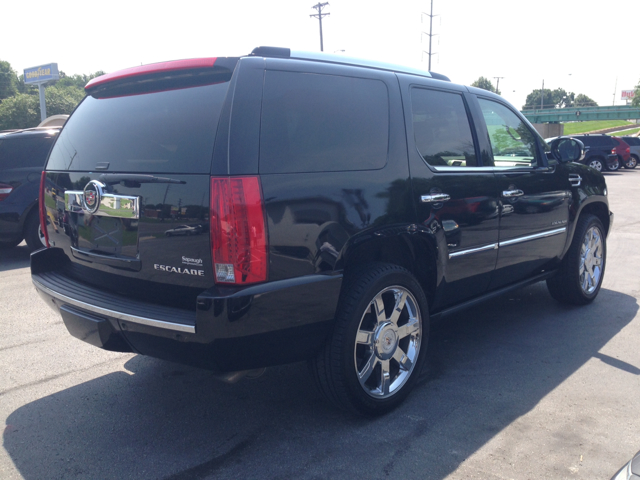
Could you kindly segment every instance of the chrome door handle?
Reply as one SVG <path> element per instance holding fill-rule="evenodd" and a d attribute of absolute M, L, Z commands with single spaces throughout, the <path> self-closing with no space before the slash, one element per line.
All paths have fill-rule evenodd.
<path fill-rule="evenodd" d="M 427 195 L 422 195 L 421 198 L 421 202 L 424 203 L 437 203 L 444 202 L 450 200 L 450 196 L 449 194 L 441 193 L 435 193 Z"/>
<path fill-rule="evenodd" d="M 516 189 L 512 190 L 507 190 L 502 192 L 503 197 L 508 198 L 512 198 L 521 196 L 525 195 L 523 191 L 519 189 Z"/>
<path fill-rule="evenodd" d="M 580 175 L 576 174 L 569 174 L 569 176 L 568 178 L 571 185 L 576 187 L 580 186 L 582 179 Z"/>

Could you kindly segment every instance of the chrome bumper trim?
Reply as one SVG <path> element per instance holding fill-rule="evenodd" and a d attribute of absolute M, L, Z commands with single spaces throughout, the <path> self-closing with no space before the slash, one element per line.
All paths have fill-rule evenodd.
<path fill-rule="evenodd" d="M 89 311 L 93 313 L 110 317 L 120 320 L 143 325 L 169 330 L 196 334 L 195 326 L 186 325 L 169 322 L 143 317 L 128 314 L 88 304 L 84 302 L 76 300 L 54 291 L 34 279 L 33 282 L 35 287 L 50 296 L 70 305 Z"/>

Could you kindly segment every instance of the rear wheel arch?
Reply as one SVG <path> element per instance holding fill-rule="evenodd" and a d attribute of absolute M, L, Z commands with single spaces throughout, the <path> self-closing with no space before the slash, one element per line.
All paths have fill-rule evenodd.
<path fill-rule="evenodd" d="M 437 282 L 437 251 L 434 240 L 423 234 L 403 234 L 390 237 L 375 237 L 360 244 L 349 247 L 341 258 L 337 267 L 343 269 L 345 278 L 370 263 L 381 263 L 397 265 L 405 269 L 415 276 L 423 290 L 429 302 L 432 302 Z"/>

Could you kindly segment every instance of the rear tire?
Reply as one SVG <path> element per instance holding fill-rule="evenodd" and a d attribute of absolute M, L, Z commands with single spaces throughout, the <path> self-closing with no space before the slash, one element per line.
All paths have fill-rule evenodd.
<path fill-rule="evenodd" d="M 623 166 L 628 169 L 633 169 L 636 167 L 639 160 L 637 156 L 633 155 L 631 155 L 631 157 L 629 161 Z"/>
<path fill-rule="evenodd" d="M 608 171 L 613 172 L 617 171 L 620 167 L 621 162 L 618 157 L 615 161 L 609 164 L 608 162 L 606 166 L 606 167 Z"/>
<path fill-rule="evenodd" d="M 47 247 L 46 246 L 44 236 L 41 229 L 39 216 L 37 210 L 30 213 L 25 223 L 25 228 L 24 233 L 26 242 L 30 250 L 33 251 Z"/>
<path fill-rule="evenodd" d="M 599 158 L 594 158 L 589 161 L 589 166 L 600 172 L 602 172 L 604 168 L 604 166 L 603 161 Z"/>
<path fill-rule="evenodd" d="M 552 297 L 560 302 L 576 305 L 584 305 L 592 302 L 598 294 L 604 277 L 606 262 L 606 235 L 601 221 L 594 215 L 586 214 L 579 218 L 570 248 L 562 262 L 561 266 L 557 275 L 547 280 L 547 286 Z"/>
<path fill-rule="evenodd" d="M 408 395 L 414 386 L 425 362 L 428 337 L 428 311 L 426 297 L 415 277 L 402 267 L 390 264 L 377 263 L 358 270 L 345 279 L 336 317 L 334 331 L 320 354 L 310 362 L 313 377 L 321 393 L 336 406 L 362 415 L 375 416 L 385 414 L 399 405 Z"/>

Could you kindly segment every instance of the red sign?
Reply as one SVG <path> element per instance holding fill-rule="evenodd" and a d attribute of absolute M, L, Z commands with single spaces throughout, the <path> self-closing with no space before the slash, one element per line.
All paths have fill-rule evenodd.
<path fill-rule="evenodd" d="M 622 90 L 621 93 L 621 99 L 633 99 L 635 96 L 635 90 Z"/>

